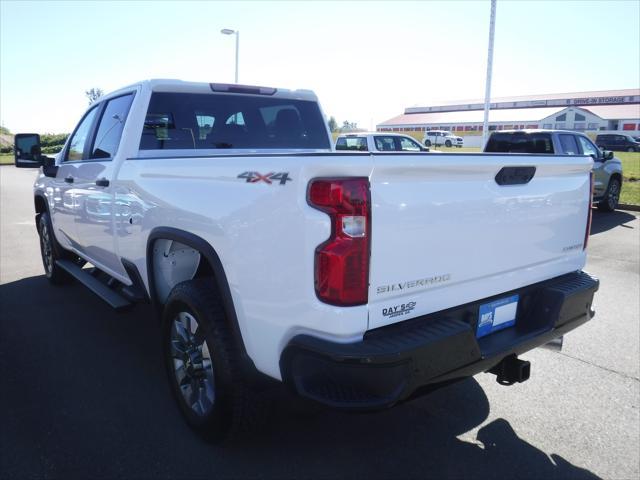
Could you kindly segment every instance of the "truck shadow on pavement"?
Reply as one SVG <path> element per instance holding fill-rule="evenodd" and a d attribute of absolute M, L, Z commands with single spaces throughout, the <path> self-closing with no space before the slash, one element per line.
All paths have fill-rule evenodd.
<path fill-rule="evenodd" d="M 626 228 L 634 228 L 624 224 L 634 221 L 637 217 L 624 211 L 605 212 L 601 212 L 596 209 L 593 209 L 592 223 L 591 228 L 591 235 L 595 235 L 612 229 L 620 225 Z"/>
<path fill-rule="evenodd" d="M 149 307 L 142 305 L 118 315 L 78 284 L 52 288 L 42 275 L 0 285 L 0 369 L 2 376 L 0 448 L 0 470 L 2 478 L 49 477 L 72 478 L 303 478 L 561 478 L 596 479 L 593 473 L 573 465 L 554 453 L 548 454 L 519 438 L 506 419 L 498 418 L 485 425 L 490 409 L 488 398 L 475 379 L 463 381 L 387 411 L 371 414 L 347 414 L 321 409 L 289 395 L 283 388 L 274 388 L 268 395 L 271 407 L 263 423 L 255 430 L 224 446 L 206 445 L 185 426 L 171 397 L 161 364 L 159 329 Z"/>

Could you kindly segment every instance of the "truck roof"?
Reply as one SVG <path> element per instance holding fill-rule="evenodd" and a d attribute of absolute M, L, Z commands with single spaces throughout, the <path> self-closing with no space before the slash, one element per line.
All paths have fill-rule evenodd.
<path fill-rule="evenodd" d="M 148 79 L 131 84 L 109 93 L 105 97 L 117 95 L 134 87 L 140 87 L 157 92 L 209 93 L 215 92 L 266 95 L 277 97 L 313 101 L 317 101 L 317 97 L 313 91 L 304 89 L 298 89 L 294 90 L 288 89 L 259 86 L 236 84 L 230 84 L 211 82 L 193 82 L 174 79 Z"/>

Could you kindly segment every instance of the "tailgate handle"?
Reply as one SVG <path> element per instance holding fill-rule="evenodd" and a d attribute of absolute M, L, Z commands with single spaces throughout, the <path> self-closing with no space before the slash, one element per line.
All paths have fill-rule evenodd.
<path fill-rule="evenodd" d="M 532 166 L 521 166 L 515 167 L 503 167 L 495 177 L 495 180 L 498 185 L 520 185 L 529 183 L 534 176 L 535 175 L 536 167 Z"/>

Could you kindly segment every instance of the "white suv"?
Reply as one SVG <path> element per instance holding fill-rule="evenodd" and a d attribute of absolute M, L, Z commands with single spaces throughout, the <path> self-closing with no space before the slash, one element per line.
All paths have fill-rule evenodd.
<path fill-rule="evenodd" d="M 455 135 L 448 131 L 431 130 L 426 132 L 425 133 L 423 140 L 424 145 L 428 147 L 432 145 L 436 146 L 440 146 L 453 147 L 451 146 L 462 147 L 463 145 L 463 138 Z"/>

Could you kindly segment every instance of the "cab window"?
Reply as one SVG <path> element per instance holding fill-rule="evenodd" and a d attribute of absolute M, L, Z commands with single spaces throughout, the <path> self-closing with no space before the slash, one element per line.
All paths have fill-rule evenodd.
<path fill-rule="evenodd" d="M 67 161 L 82 160 L 84 157 L 85 146 L 89 140 L 89 136 L 98 110 L 98 106 L 93 108 L 86 114 L 77 127 L 71 138 L 65 159 Z"/>
<path fill-rule="evenodd" d="M 586 138 L 581 136 L 577 136 L 578 140 L 582 149 L 584 155 L 593 155 L 595 159 L 600 157 L 600 151 Z"/>
<path fill-rule="evenodd" d="M 124 126 L 133 98 L 133 94 L 129 94 L 109 100 L 102 114 L 95 139 L 90 158 L 95 159 L 102 159 L 113 158 L 119 145 Z"/>
<path fill-rule="evenodd" d="M 366 151 L 368 150 L 367 145 L 366 138 L 362 137 L 339 137 L 336 143 L 336 150 L 347 150 Z"/>
<path fill-rule="evenodd" d="M 377 150 L 382 151 L 396 151 L 395 141 L 394 143 L 394 137 L 382 136 L 375 136 L 375 145 Z"/>
<path fill-rule="evenodd" d="M 170 92 L 154 92 L 151 97 L 140 142 L 140 150 L 175 149 L 293 149 L 329 149 L 330 145 L 323 117 L 316 102 L 267 96 L 202 94 Z"/>
<path fill-rule="evenodd" d="M 568 134 L 560 134 L 559 139 L 561 144 L 562 152 L 567 155 L 578 155 L 579 151 L 575 136 Z"/>
<path fill-rule="evenodd" d="M 418 152 L 422 150 L 421 149 L 420 145 L 416 142 L 408 138 L 401 137 L 397 140 L 399 140 L 400 147 L 399 150 L 404 151 L 414 151 Z"/>

